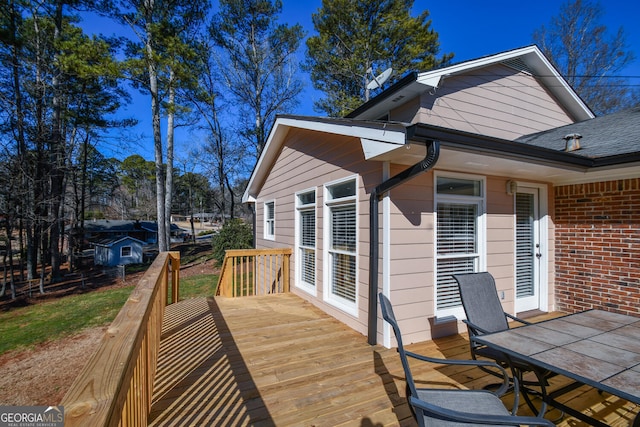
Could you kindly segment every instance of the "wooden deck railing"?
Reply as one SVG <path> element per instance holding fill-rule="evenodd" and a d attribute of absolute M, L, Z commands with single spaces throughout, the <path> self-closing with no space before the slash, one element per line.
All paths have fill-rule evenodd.
<path fill-rule="evenodd" d="M 289 272 L 291 251 L 290 247 L 280 249 L 265 249 L 227 250 L 219 278 L 216 295 L 230 297 L 236 297 L 271 294 L 289 292 L 290 281 Z"/>
<path fill-rule="evenodd" d="M 74 382 L 61 402 L 65 412 L 65 427 L 80 426 L 92 427 L 121 426 L 146 426 L 151 404 L 152 390 L 157 361 L 165 305 L 169 304 L 169 282 L 171 286 L 171 300 L 176 303 L 179 299 L 179 276 L 180 256 L 179 252 L 161 252 L 142 278 L 105 334 L 98 349 Z"/>

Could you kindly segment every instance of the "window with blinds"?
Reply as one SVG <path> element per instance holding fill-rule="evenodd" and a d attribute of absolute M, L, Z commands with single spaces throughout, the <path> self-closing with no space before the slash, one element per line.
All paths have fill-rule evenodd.
<path fill-rule="evenodd" d="M 297 276 L 299 284 L 313 288 L 315 288 L 315 279 L 316 269 L 315 265 L 316 259 L 316 213 L 315 190 L 299 194 L 296 201 L 298 214 L 297 241 L 298 260 L 297 261 Z"/>
<path fill-rule="evenodd" d="M 535 251 L 534 244 L 534 195 L 529 193 L 516 193 L 516 293 L 518 298 L 527 297 L 535 295 L 534 282 L 534 255 Z"/>
<path fill-rule="evenodd" d="M 275 239 L 275 201 L 264 202 L 264 237 L 267 239 Z"/>
<path fill-rule="evenodd" d="M 436 240 L 436 310 L 445 310 L 461 307 L 461 302 L 456 281 L 452 278 L 453 274 L 477 271 L 480 257 L 480 232 L 479 219 L 481 215 L 483 203 L 482 192 L 482 181 L 445 177 L 437 177 Z"/>
<path fill-rule="evenodd" d="M 356 284 L 356 259 L 357 231 L 356 192 L 356 180 L 350 180 L 326 186 L 327 202 L 326 200 L 328 225 L 329 230 L 328 234 L 329 240 L 327 249 L 329 262 L 329 278 L 330 300 L 336 300 L 343 304 L 345 303 L 355 308 L 357 291 Z"/>

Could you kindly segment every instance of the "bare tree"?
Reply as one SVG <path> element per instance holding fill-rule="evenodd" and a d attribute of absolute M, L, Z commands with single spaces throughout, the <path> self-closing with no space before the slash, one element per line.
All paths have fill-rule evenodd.
<path fill-rule="evenodd" d="M 237 117 L 241 118 L 242 124 L 241 134 L 247 142 L 255 147 L 255 157 L 259 156 L 266 143 L 268 131 L 274 123 L 276 114 L 285 112 L 297 104 L 297 98 L 302 90 L 302 85 L 296 74 L 295 54 L 304 35 L 302 27 L 298 24 L 291 26 L 277 24 L 277 16 L 281 11 L 283 3 L 279 0 L 220 0 L 220 12 L 213 17 L 209 30 L 211 38 L 226 60 L 221 76 L 225 78 L 225 84 L 232 95 L 237 100 L 241 110 Z"/>
<path fill-rule="evenodd" d="M 635 59 L 634 54 L 628 49 L 623 28 L 619 28 L 615 34 L 608 34 L 607 27 L 599 23 L 604 10 L 599 2 L 587 0 L 569 0 L 561 6 L 559 13 L 553 18 L 548 26 L 542 26 L 533 33 L 533 40 L 575 90 L 596 114 L 605 114 L 633 106 L 640 101 L 638 90 L 634 91 L 629 84 L 629 79 L 618 74 Z"/>

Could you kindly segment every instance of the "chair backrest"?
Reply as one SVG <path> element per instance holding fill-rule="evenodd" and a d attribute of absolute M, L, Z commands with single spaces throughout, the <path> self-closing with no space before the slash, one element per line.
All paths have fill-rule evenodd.
<path fill-rule="evenodd" d="M 406 353 L 403 344 L 400 330 L 396 320 L 392 305 L 387 297 L 380 292 L 379 299 L 383 318 L 390 324 L 394 332 L 397 342 L 398 347 L 397 347 L 403 367 L 407 384 L 412 396 L 417 396 L 417 394 Z"/>
<path fill-rule="evenodd" d="M 457 281 L 462 302 L 466 316 L 468 321 L 489 332 L 496 332 L 509 329 L 508 322 L 499 298 L 493 276 L 487 272 L 479 272 L 453 275 L 453 278 Z"/>

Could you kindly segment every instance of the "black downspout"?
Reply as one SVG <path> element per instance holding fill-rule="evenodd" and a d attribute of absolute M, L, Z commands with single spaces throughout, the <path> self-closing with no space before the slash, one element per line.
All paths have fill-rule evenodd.
<path fill-rule="evenodd" d="M 377 341 L 377 295 L 378 291 L 379 225 L 378 214 L 379 216 L 379 202 L 385 193 L 411 179 L 431 169 L 436 163 L 439 156 L 440 146 L 439 141 L 428 141 L 427 152 L 425 158 L 420 162 L 375 187 L 371 193 L 370 198 L 369 226 L 370 232 L 369 275 L 369 299 L 368 322 L 368 344 L 375 345 Z"/>

